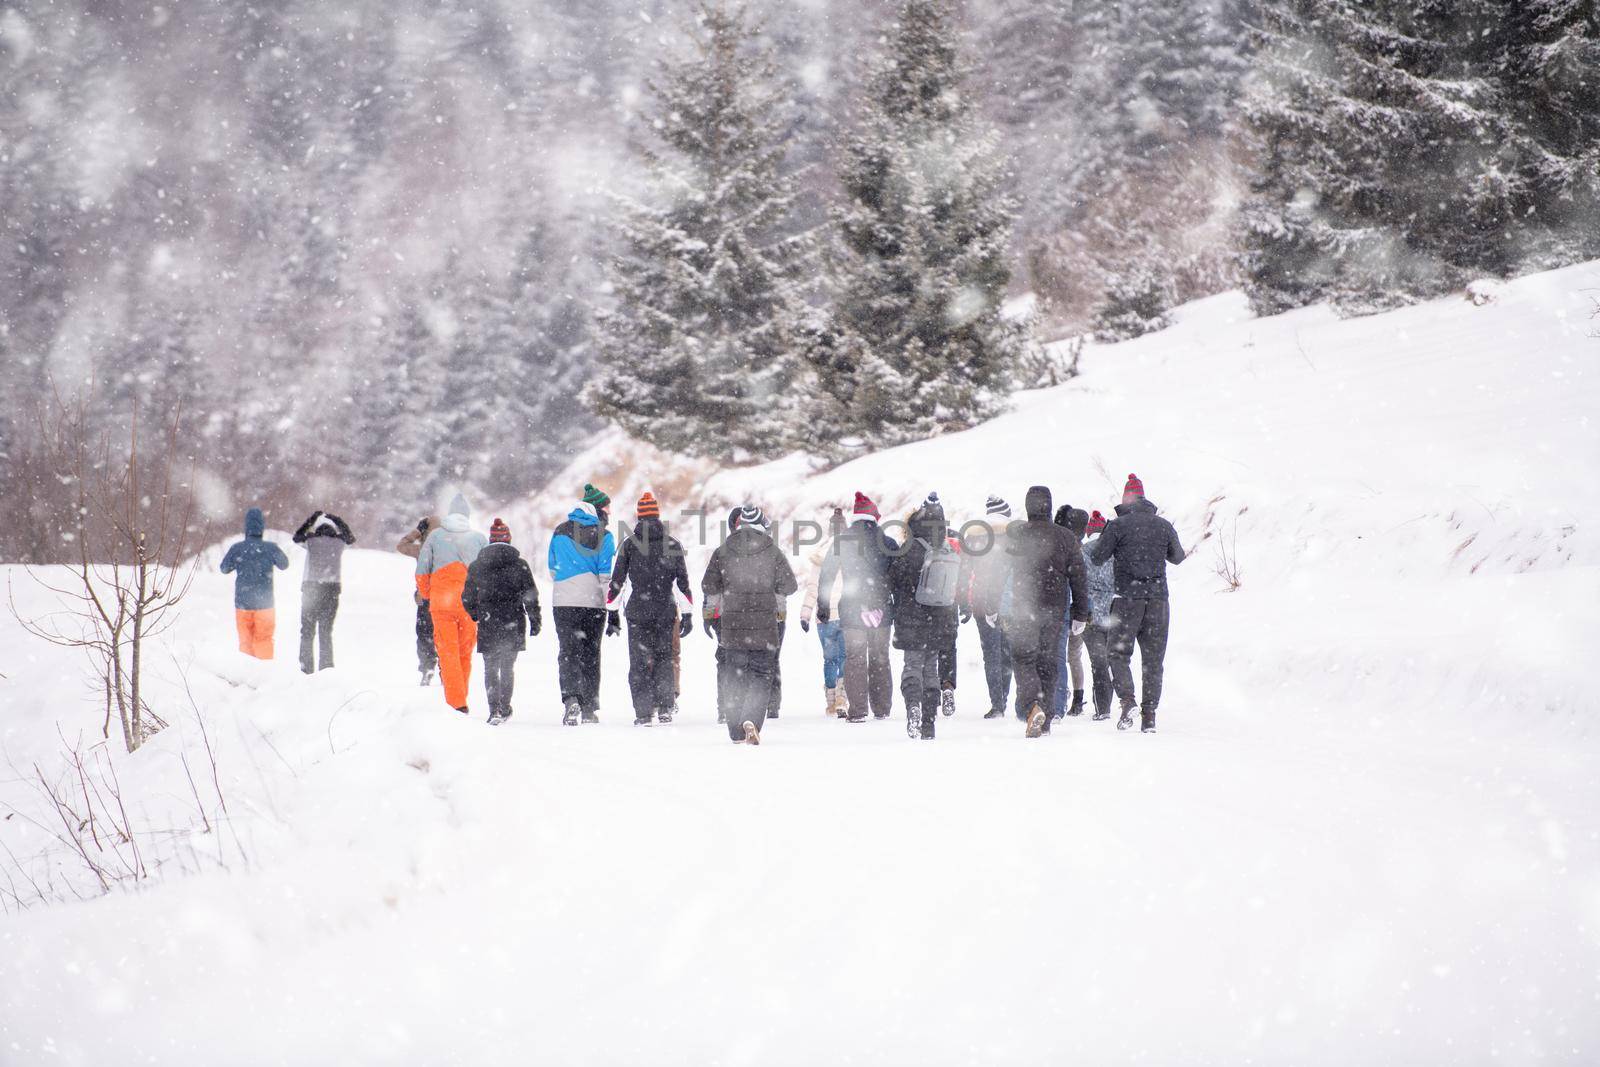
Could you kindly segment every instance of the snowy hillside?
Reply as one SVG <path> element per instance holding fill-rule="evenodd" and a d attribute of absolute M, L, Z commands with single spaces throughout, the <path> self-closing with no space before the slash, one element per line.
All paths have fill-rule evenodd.
<path fill-rule="evenodd" d="M 733 748 L 713 717 L 712 646 L 698 630 L 684 644 L 683 719 L 645 731 L 628 722 L 625 644 L 607 641 L 600 727 L 561 728 L 549 629 L 519 659 L 515 718 L 491 732 L 476 684 L 469 721 L 414 684 L 409 561 L 385 550 L 398 532 L 365 530 L 347 558 L 335 670 L 307 678 L 294 669 L 301 558 L 278 581 L 278 660 L 261 665 L 234 652 L 230 582 L 208 569 L 154 664 L 155 704 L 171 725 L 134 758 L 112 755 L 147 879 L 102 895 L 35 783 L 61 775 L 63 741 L 98 739 L 99 714 L 74 658 L 0 620 L 0 811 L 0 1063 L 345 1064 L 1290 1063 L 1593 1062 L 1600 1045 L 1599 685 L 1589 661 L 1600 635 L 1600 342 L 1590 318 L 1600 263 L 1512 281 L 1483 307 L 1457 298 L 1348 322 L 1316 308 L 1255 321 L 1233 295 L 1184 307 L 1171 330 L 1084 353 L 1082 378 L 1019 397 L 1012 413 L 970 431 L 874 455 L 820 475 L 800 455 L 762 467 L 716 471 L 602 440 L 541 499 L 502 509 L 523 552 L 542 562 L 549 526 L 589 480 L 611 490 L 621 519 L 647 484 L 673 512 L 756 500 L 783 524 L 867 491 L 893 516 L 936 488 L 958 519 L 978 517 L 985 496 L 1050 484 L 1058 501 L 1106 511 L 1133 470 L 1193 551 L 1172 577 L 1174 622 L 1160 735 L 1118 734 L 1109 724 L 1071 721 L 1031 744 L 1012 720 L 986 722 L 976 635 L 962 629 L 960 710 L 930 746 L 909 743 L 898 721 L 847 727 L 822 717 L 817 640 L 791 629 L 783 654 L 785 709 L 759 749 Z M 51 603 L 19 568 L 5 568 L 19 611 L 36 616 Z M 1215 573 L 1223 546 L 1243 576 L 1235 593 Z"/>

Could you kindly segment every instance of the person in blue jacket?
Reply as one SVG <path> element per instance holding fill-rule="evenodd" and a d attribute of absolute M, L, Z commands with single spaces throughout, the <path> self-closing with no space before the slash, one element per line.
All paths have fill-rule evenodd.
<path fill-rule="evenodd" d="M 606 529 L 610 497 L 590 484 L 585 485 L 582 499 L 553 533 L 547 555 L 547 567 L 552 583 L 552 619 L 558 642 L 558 671 L 565 725 L 597 722 L 602 633 L 609 637 L 621 631 L 619 612 L 607 610 L 607 595 L 616 552 L 614 536 Z"/>
<path fill-rule="evenodd" d="M 246 512 L 244 520 L 244 539 L 231 545 L 220 564 L 222 574 L 235 574 L 235 609 L 240 651 L 260 659 L 271 660 L 274 655 L 275 608 L 273 571 L 287 569 L 290 561 L 280 547 L 264 539 L 265 521 L 261 508 L 252 507 Z"/>

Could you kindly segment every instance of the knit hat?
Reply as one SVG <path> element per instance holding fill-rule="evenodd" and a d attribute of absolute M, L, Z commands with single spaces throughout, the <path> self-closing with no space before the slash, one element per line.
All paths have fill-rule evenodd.
<path fill-rule="evenodd" d="M 490 525 L 489 538 L 490 543 L 508 543 L 512 540 L 510 528 L 497 516 Z"/>
<path fill-rule="evenodd" d="M 471 516 L 471 508 L 463 494 L 458 492 L 451 501 L 449 507 L 449 514 L 454 514 L 459 515 L 465 518 Z"/>
<path fill-rule="evenodd" d="M 942 504 L 936 491 L 930 491 L 923 502 L 923 507 L 938 507 L 942 509 Z"/>
<path fill-rule="evenodd" d="M 738 515 L 738 527 L 755 526 L 765 529 L 769 527 L 770 523 L 760 508 L 753 504 L 747 504 L 740 509 Z"/>
<path fill-rule="evenodd" d="M 637 515 L 639 519 L 650 518 L 659 518 L 660 512 L 659 504 L 651 492 L 646 491 L 639 500 L 637 506 Z"/>
<path fill-rule="evenodd" d="M 1136 474 L 1129 473 L 1124 489 L 1124 496 L 1131 494 L 1138 497 L 1144 497 L 1144 488 L 1142 482 Z"/>
<path fill-rule="evenodd" d="M 1003 499 L 994 495 L 990 495 L 987 500 L 986 507 L 986 514 L 1010 517 L 1012 513 L 1010 505 Z"/>
<path fill-rule="evenodd" d="M 1096 534 L 1104 530 L 1107 524 L 1105 518 L 1100 511 L 1096 510 L 1091 513 L 1087 524 L 1086 531 L 1089 534 Z"/>
<path fill-rule="evenodd" d="M 586 503 L 590 504 L 597 509 L 609 508 L 610 497 L 605 493 L 587 482 L 584 487 L 581 499 Z"/>
<path fill-rule="evenodd" d="M 856 491 L 855 496 L 853 514 L 860 516 L 869 516 L 875 520 L 880 518 L 880 512 L 875 503 L 863 493 Z"/>

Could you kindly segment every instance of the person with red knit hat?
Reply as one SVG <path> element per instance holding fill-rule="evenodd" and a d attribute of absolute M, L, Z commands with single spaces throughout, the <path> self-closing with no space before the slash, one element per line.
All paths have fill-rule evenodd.
<path fill-rule="evenodd" d="M 850 723 L 865 721 L 869 712 L 877 719 L 886 719 L 892 711 L 893 681 L 889 652 L 892 617 L 889 578 L 890 564 L 901 547 L 878 527 L 879 509 L 864 493 L 855 492 L 852 523 L 834 539 L 819 574 L 817 620 L 826 623 L 831 617 L 829 606 L 836 583 L 843 583 L 838 602 L 845 647 L 844 683 Z"/>
<path fill-rule="evenodd" d="M 1162 693 L 1164 658 L 1170 627 L 1170 608 L 1165 567 L 1182 563 L 1187 556 L 1174 527 L 1145 496 L 1143 483 L 1136 474 L 1130 474 L 1125 484 L 1122 503 L 1116 507 L 1117 518 L 1110 522 L 1091 547 L 1087 558 L 1094 567 L 1112 563 L 1115 596 L 1109 608 L 1111 623 L 1108 653 L 1113 686 L 1122 709 L 1117 729 L 1131 729 L 1134 709 L 1139 711 L 1142 732 L 1156 732 L 1156 713 Z M 1142 679 L 1142 702 L 1135 696 L 1130 659 L 1136 642 L 1140 651 Z"/>
<path fill-rule="evenodd" d="M 511 543 L 511 529 L 497 516 L 490 527 L 489 542 L 470 563 L 461 596 L 461 605 L 476 626 L 476 645 L 484 664 L 484 682 L 490 710 L 489 723 L 498 726 L 512 715 L 511 701 L 514 688 L 514 666 L 517 655 L 526 648 L 526 635 L 537 635 L 541 628 L 539 598 L 529 565 Z"/>
<path fill-rule="evenodd" d="M 674 587 L 692 604 L 684 547 L 666 532 L 657 499 L 648 491 L 638 500 L 636 528 L 619 549 L 609 583 L 608 606 L 614 606 L 626 586 L 632 585 L 622 614 L 626 620 L 630 663 L 629 678 L 636 725 L 671 724 L 676 697 L 672 658 L 673 632 L 685 638 L 692 627 L 691 613 L 678 613 Z"/>

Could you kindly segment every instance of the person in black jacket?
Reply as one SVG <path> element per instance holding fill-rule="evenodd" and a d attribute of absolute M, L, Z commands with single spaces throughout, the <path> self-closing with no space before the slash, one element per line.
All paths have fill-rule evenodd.
<path fill-rule="evenodd" d="M 1013 523 L 1008 533 L 1006 549 L 1010 563 L 1010 593 L 1004 623 L 1011 648 L 1019 708 L 1026 712 L 1026 737 L 1037 737 L 1049 731 L 1050 719 L 1046 705 L 1054 690 L 1056 671 L 1055 653 L 1063 624 L 1081 634 L 1090 616 L 1084 558 L 1074 535 L 1052 521 L 1052 500 L 1049 488 L 1034 485 L 1025 496 L 1026 523 Z M 1069 604 L 1071 623 L 1066 622 Z"/>
<path fill-rule="evenodd" d="M 683 545 L 668 535 L 661 521 L 658 500 L 648 491 L 638 500 L 635 535 L 623 541 L 610 580 L 607 602 L 613 605 L 631 579 L 632 585 L 623 614 L 626 620 L 630 661 L 629 680 L 637 725 L 648 726 L 654 721 L 671 724 L 675 699 L 672 651 L 674 629 L 684 638 L 693 626 L 690 612 L 677 613 L 673 590 L 674 583 L 688 602 L 692 603 Z"/>
<path fill-rule="evenodd" d="M 332 628 L 338 610 L 342 584 L 341 562 L 344 549 L 356 541 L 348 524 L 340 517 L 324 511 L 315 511 L 305 520 L 293 535 L 294 543 L 304 545 L 307 554 L 302 586 L 300 661 L 302 671 L 308 674 L 333 667 Z"/>
<path fill-rule="evenodd" d="M 1133 725 L 1132 710 L 1139 708 L 1142 732 L 1156 731 L 1156 712 L 1162 693 L 1164 658 L 1170 627 L 1170 611 L 1165 567 L 1182 563 L 1186 555 L 1174 526 L 1158 514 L 1156 506 L 1145 498 L 1142 482 L 1135 474 L 1130 474 L 1124 488 L 1123 503 L 1116 508 L 1117 515 L 1093 545 L 1090 558 L 1097 567 L 1113 560 L 1115 595 L 1110 610 L 1112 621 L 1109 649 L 1112 682 L 1122 709 L 1117 728 L 1125 730 Z M 1132 681 L 1131 660 L 1134 643 L 1138 644 L 1141 658 L 1143 703 L 1137 701 Z"/>
<path fill-rule="evenodd" d="M 844 683 L 851 722 L 864 722 L 869 712 L 878 719 L 887 718 L 892 710 L 893 681 L 889 653 L 891 614 L 888 581 L 889 566 L 900 546 L 878 528 L 879 511 L 874 502 L 858 491 L 855 495 L 854 522 L 835 539 L 824 560 L 819 578 L 817 621 L 829 621 L 828 606 L 835 581 L 843 581 L 838 607 L 845 645 Z"/>
<path fill-rule="evenodd" d="M 907 710 L 907 733 L 914 739 L 933 740 L 940 708 L 942 683 L 941 660 L 957 623 L 954 599 L 944 606 L 920 603 L 917 594 L 929 553 L 950 553 L 951 567 L 959 567 L 959 562 L 946 543 L 946 519 L 936 496 L 931 495 L 909 520 L 910 538 L 906 550 L 891 561 L 889 579 L 895 647 L 904 653 L 900 688 Z"/>
<path fill-rule="evenodd" d="M 733 741 L 757 745 L 771 700 L 771 690 L 779 638 L 778 600 L 793 594 L 799 588 L 789 561 L 768 533 L 768 522 L 759 508 L 748 504 L 740 510 L 737 527 L 713 553 L 702 581 L 705 630 L 719 641 L 718 701 Z"/>
<path fill-rule="evenodd" d="M 498 517 L 490 527 L 489 542 L 469 566 L 462 594 L 462 607 L 477 626 L 477 647 L 483 658 L 491 725 L 499 725 L 512 715 L 511 701 L 514 687 L 514 665 L 517 654 L 526 648 L 525 633 L 537 637 L 541 628 L 539 598 L 530 567 L 511 543 L 511 531 Z"/>

